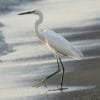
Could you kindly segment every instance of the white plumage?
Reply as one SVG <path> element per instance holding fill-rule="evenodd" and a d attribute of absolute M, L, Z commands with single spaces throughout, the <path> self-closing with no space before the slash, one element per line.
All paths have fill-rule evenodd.
<path fill-rule="evenodd" d="M 84 57 L 83 56 L 83 55 L 81 51 L 73 46 L 70 42 L 60 35 L 55 32 L 51 30 L 44 30 L 43 32 L 46 43 L 49 47 L 50 48 L 54 51 L 53 52 L 61 55 L 66 56 L 79 60 Z"/>

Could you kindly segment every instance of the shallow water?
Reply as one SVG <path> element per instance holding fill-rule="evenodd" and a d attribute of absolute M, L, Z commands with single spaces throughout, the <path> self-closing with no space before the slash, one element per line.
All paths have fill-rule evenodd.
<path fill-rule="evenodd" d="M 77 0 L 74 2 L 71 0 L 39 0 L 34 2 L 34 0 L 26 1 L 20 2 L 20 0 L 13 2 L 6 0 L 0 4 L 5 5 L 5 9 L 0 6 L 0 79 L 1 77 L 0 84 L 0 100 L 31 100 L 35 100 L 48 99 L 53 100 L 58 99 L 60 100 L 61 97 L 65 100 L 64 97 L 68 98 L 67 97 L 66 93 L 72 92 L 75 93 L 78 91 L 84 93 L 85 89 L 87 91 L 99 86 L 100 80 L 99 78 L 100 74 L 100 66 L 99 68 L 100 62 L 100 25 L 99 21 L 100 13 L 99 15 L 100 7 L 100 0 L 83 0 L 85 1 Z M 63 62 L 65 67 L 64 87 L 69 87 L 64 93 L 57 93 L 57 91 L 53 91 L 49 94 L 48 90 L 53 88 L 57 88 L 59 81 L 60 73 L 53 78 L 47 82 L 47 88 L 43 87 L 37 88 L 33 88 L 32 85 L 36 84 L 37 81 L 41 79 L 55 71 L 57 66 L 56 61 L 53 55 L 49 49 L 39 41 L 34 31 L 34 22 L 37 17 L 32 15 L 22 16 L 16 15 L 21 12 L 26 11 L 33 9 L 33 8 L 37 8 L 42 10 L 44 15 L 44 22 L 41 27 L 44 28 L 50 28 L 62 35 L 72 43 L 76 47 L 80 49 L 83 53 L 85 57 L 81 61 L 76 61 L 71 59 L 63 58 Z M 7 10 L 6 6 L 9 8 Z M 24 6 L 22 3 L 24 2 Z"/>

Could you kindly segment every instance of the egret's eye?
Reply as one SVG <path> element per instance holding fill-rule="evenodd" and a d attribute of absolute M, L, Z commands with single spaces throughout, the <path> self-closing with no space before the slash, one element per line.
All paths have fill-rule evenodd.
<path fill-rule="evenodd" d="M 33 14 L 34 13 L 37 11 L 33 10 Z"/>

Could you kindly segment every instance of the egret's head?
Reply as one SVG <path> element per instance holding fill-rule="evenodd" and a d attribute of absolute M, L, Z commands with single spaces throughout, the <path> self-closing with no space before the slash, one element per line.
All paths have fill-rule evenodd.
<path fill-rule="evenodd" d="M 21 15 L 30 14 L 36 14 L 37 15 L 41 13 L 41 11 L 37 9 L 34 9 L 34 10 L 26 12 L 20 13 L 17 15 Z"/>

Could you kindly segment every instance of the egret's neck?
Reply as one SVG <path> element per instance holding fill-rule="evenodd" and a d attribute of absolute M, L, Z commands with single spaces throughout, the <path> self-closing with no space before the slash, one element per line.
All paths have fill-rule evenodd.
<path fill-rule="evenodd" d="M 40 24 L 42 23 L 43 19 L 43 15 L 40 11 L 37 15 L 40 17 L 36 20 L 35 25 L 35 31 L 38 37 L 42 40 L 43 40 L 42 31 L 41 33 Z"/>

